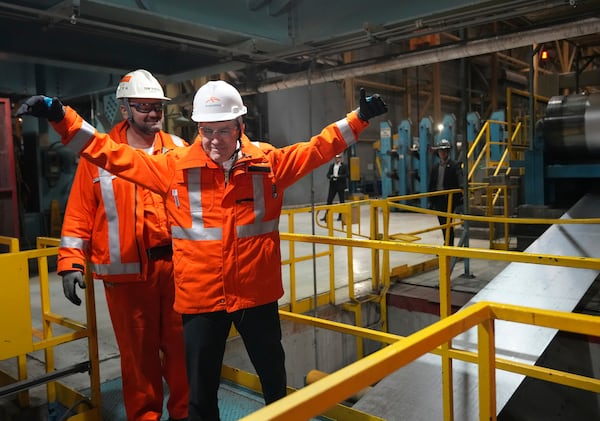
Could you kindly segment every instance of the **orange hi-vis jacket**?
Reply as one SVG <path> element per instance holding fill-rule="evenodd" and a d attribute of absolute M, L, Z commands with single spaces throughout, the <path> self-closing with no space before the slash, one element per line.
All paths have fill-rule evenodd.
<path fill-rule="evenodd" d="M 174 308 L 178 313 L 189 314 L 222 311 L 231 312 L 276 301 L 283 295 L 281 267 L 280 240 L 278 227 L 285 189 L 316 168 L 328 162 L 356 141 L 360 133 L 369 124 L 359 119 L 355 111 L 335 123 L 329 125 L 308 141 L 294 144 L 278 149 L 268 144 L 252 142 L 243 134 L 237 161 L 226 176 L 224 169 L 209 158 L 203 150 L 200 137 L 190 147 L 177 149 L 167 154 L 151 156 L 115 142 L 107 134 L 99 133 L 69 107 L 65 107 L 66 114 L 64 120 L 51 124 L 61 136 L 63 144 L 92 162 L 119 176 L 160 194 L 165 200 L 173 241 L 174 274 L 176 287 Z"/>
<path fill-rule="evenodd" d="M 74 270 L 85 271 L 86 258 L 89 259 L 94 278 L 114 282 L 145 281 L 148 260 L 146 247 L 172 244 L 162 197 L 156 194 L 136 186 L 85 160 L 81 160 L 78 165 L 65 213 L 61 236 L 57 273 Z M 187 144 L 184 140 L 161 130 L 157 135 L 154 145 L 154 154 L 162 154 Z M 127 143 L 127 135 L 128 121 L 121 121 L 111 130 L 110 137 L 119 143 Z M 145 217 L 144 200 L 151 202 L 154 213 L 151 218 Z M 143 238 L 150 239 L 158 244 L 149 244 Z"/>

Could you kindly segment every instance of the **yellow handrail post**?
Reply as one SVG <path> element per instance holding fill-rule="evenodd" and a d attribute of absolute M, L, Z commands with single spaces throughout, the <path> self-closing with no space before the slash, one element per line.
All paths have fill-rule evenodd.
<path fill-rule="evenodd" d="M 297 312 L 296 271 L 295 241 L 288 241 L 289 261 L 290 285 L 290 308 L 292 312 Z M 288 230 L 293 233 L 295 230 L 295 225 L 294 212 L 287 213 L 288 219 Z M 315 305 L 316 308 L 316 302 Z"/>
<path fill-rule="evenodd" d="M 452 359 L 448 356 L 448 351 L 450 347 L 451 343 L 446 343 L 441 346 L 442 351 L 441 355 L 442 377 L 443 411 L 445 421 L 453 421 L 453 414 L 454 410 L 453 401 L 453 388 Z M 451 278 L 450 274 L 451 266 L 451 257 L 445 253 L 439 255 L 439 278 L 440 300 L 440 319 L 444 319 L 451 315 Z"/>
<path fill-rule="evenodd" d="M 329 283 L 329 303 L 335 304 L 336 300 L 335 293 L 335 247 L 332 243 L 329 246 L 329 276 L 330 274 Z M 327 213 L 327 221 L 328 235 L 333 236 L 334 231 L 333 226 L 334 214 L 331 209 Z M 318 302 L 314 302 L 315 308 L 318 306 Z M 349 292 L 352 293 L 352 291 Z"/>
<path fill-rule="evenodd" d="M 390 276 L 389 272 L 390 270 L 390 250 L 383 250 L 382 261 L 382 265 L 379 272 L 381 276 L 378 280 L 379 282 L 374 285 L 374 290 L 378 290 L 382 286 L 389 286 Z M 389 238 L 389 229 L 390 219 L 389 215 L 390 211 L 390 207 L 388 201 L 384 201 L 382 209 L 383 227 L 383 239 L 387 241 Z"/>
<path fill-rule="evenodd" d="M 478 375 L 479 397 L 479 408 L 480 420 L 485 420 L 496 421 L 496 365 L 494 326 L 494 320 L 490 317 L 479 324 L 477 328 L 478 334 Z"/>
<path fill-rule="evenodd" d="M 86 305 L 86 314 L 89 332 L 88 341 L 88 348 L 90 363 L 90 399 L 93 408 L 101 408 L 101 392 L 99 366 L 100 360 L 97 340 L 93 339 L 98 337 L 96 310 L 95 292 L 94 281 L 89 270 L 85 273 L 86 283 L 85 295 Z"/>
<path fill-rule="evenodd" d="M 379 240 L 379 223 L 378 214 L 382 201 L 372 201 L 370 207 L 370 240 Z M 374 247 L 371 251 L 372 282 L 372 288 L 375 290 L 379 284 L 380 280 L 380 268 L 379 255 L 380 251 Z"/>
<path fill-rule="evenodd" d="M 350 297 L 352 301 L 355 297 L 354 269 L 353 247 L 347 247 L 347 256 L 348 268 L 347 272 L 348 280 L 348 285 Z M 346 224 L 346 238 L 353 238 L 352 227 L 352 210 L 351 203 L 349 203 L 345 206 L 345 210 L 347 213 L 345 216 L 346 220 L 351 222 Z M 336 304 L 333 301 L 332 304 Z M 358 324 L 361 321 L 357 321 Z M 335 290 L 335 285 L 333 289 Z"/>

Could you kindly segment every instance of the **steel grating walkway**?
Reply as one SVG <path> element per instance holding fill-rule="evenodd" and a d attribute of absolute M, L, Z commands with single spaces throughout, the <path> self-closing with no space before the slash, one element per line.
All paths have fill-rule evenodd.
<path fill-rule="evenodd" d="M 227 381 L 222 381 L 218 392 L 220 413 L 221 421 L 236 421 L 263 407 L 264 403 L 261 395 L 260 395 L 243 387 Z M 122 395 L 122 386 L 121 377 L 101 384 L 102 414 L 103 420 L 110 421 L 126 421 L 125 409 L 123 404 Z M 66 412 L 67 408 L 62 407 L 57 409 L 55 416 L 56 419 L 62 419 Z M 165 399 L 162 420 L 168 420 L 168 412 L 166 408 L 166 403 L 167 399 Z M 91 390 L 87 389 L 82 391 L 84 395 L 88 396 Z M 168 396 L 168 390 L 166 390 L 166 396 Z"/>
<path fill-rule="evenodd" d="M 224 379 L 221 383 L 218 394 L 220 414 L 221 421 L 236 421 L 265 406 L 262 396 L 244 387 L 228 381 Z M 121 377 L 101 384 L 102 414 L 103 421 L 126 421 L 125 409 L 123 403 L 121 392 L 122 392 L 122 386 Z M 62 419 L 68 408 L 58 407 L 54 416 L 55 419 Z M 165 397 L 162 420 L 168 420 L 168 412 L 166 406 L 167 399 Z M 85 395 L 89 397 L 90 390 L 86 389 L 81 392 Z M 320 417 L 313 420 L 327 420 L 328 418 Z M 165 383 L 165 393 L 168 397 L 168 390 Z"/>

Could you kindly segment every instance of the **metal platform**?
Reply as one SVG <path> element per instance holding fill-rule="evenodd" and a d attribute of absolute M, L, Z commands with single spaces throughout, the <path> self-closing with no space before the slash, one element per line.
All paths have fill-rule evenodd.
<path fill-rule="evenodd" d="M 222 382 L 218 392 L 220 416 L 222 421 L 235 421 L 263 407 L 264 402 L 261 396 L 241 386 L 224 381 Z M 102 398 L 102 415 L 104 420 L 124 421 L 126 418 L 122 397 L 122 388 L 121 377 L 101 384 Z M 166 406 L 166 398 L 163 410 L 163 420 L 168 420 L 168 412 Z"/>
<path fill-rule="evenodd" d="M 600 271 L 551 266 L 511 263 L 468 302 L 466 306 L 482 301 L 491 301 L 568 312 L 573 311 L 598 275 Z M 427 420 L 443 419 L 440 357 L 427 355 L 380 381 L 354 408 L 388 419 Z M 566 224 L 552 226 L 525 251 L 529 252 L 569 256 L 600 257 L 600 225 Z M 534 365 L 556 335 L 556 330 L 499 321 L 496 325 L 496 344 L 498 357 Z M 454 380 L 454 418 L 465 421 L 479 420 L 477 397 L 478 378 L 476 366 L 455 360 L 453 364 Z M 524 376 L 497 370 L 497 412 L 501 411 L 523 380 Z M 600 216 L 600 195 L 586 195 L 561 218 L 596 218 Z M 452 342 L 455 347 L 470 350 L 476 350 L 476 331 L 469 331 Z"/>

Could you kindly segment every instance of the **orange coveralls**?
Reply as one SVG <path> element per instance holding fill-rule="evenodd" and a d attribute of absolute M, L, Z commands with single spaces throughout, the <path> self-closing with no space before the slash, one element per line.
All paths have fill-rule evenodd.
<path fill-rule="evenodd" d="M 160 421 L 163 408 L 163 376 L 168 385 L 170 394 L 167 406 L 170 418 L 187 418 L 189 393 L 186 375 L 181 316 L 173 310 L 174 295 L 173 268 L 170 251 L 171 241 L 163 200 L 160 196 L 117 177 L 85 160 L 80 160 L 65 213 L 59 250 L 58 273 L 73 270 L 84 271 L 87 258 L 94 278 L 103 280 L 108 307 L 120 353 L 124 404 L 129 421 Z M 156 136 L 153 155 L 161 154 L 187 144 L 181 139 L 161 131 Z M 128 123 L 124 121 L 115 126 L 110 134 L 116 142 L 127 143 L 126 134 Z"/>
<path fill-rule="evenodd" d="M 352 112 L 342 119 L 328 126 L 308 141 L 277 148 L 265 143 L 252 142 L 242 134 L 239 155 L 231 169 L 225 170 L 204 152 L 200 138 L 188 148 L 180 148 L 167 154 L 150 156 L 112 141 L 109 135 L 99 133 L 69 107 L 65 107 L 65 118 L 52 126 L 61 135 L 63 143 L 86 159 L 124 178 L 160 194 L 165 202 L 172 234 L 176 292 L 174 309 L 183 315 L 188 375 L 190 383 L 190 416 L 196 419 L 218 419 L 217 393 L 225 341 L 219 326 L 233 323 L 238 327 L 246 310 L 250 321 L 240 333 L 261 382 L 266 403 L 285 394 L 285 368 L 277 307 L 277 301 L 283 294 L 279 232 L 278 228 L 285 189 L 356 142 L 359 134 L 368 124 Z"/>
<path fill-rule="evenodd" d="M 244 134 L 241 139 L 241 156 L 229 173 L 227 183 L 223 169 L 206 155 L 199 139 L 187 148 L 180 148 L 164 155 L 149 156 L 140 151 L 125 147 L 111 140 L 109 135 L 99 133 L 70 107 L 65 106 L 65 119 L 52 125 L 68 148 L 109 171 L 160 194 L 165 201 L 172 232 L 176 291 L 174 309 L 181 314 L 193 314 L 220 311 L 232 312 L 274 302 L 283 295 L 279 234 L 278 227 L 285 189 L 314 169 L 328 162 L 355 142 L 368 123 L 359 119 L 357 112 L 351 112 L 343 119 L 326 127 L 309 141 L 296 143 L 282 148 L 276 148 L 268 144 L 251 142 Z"/>

